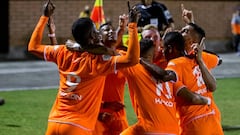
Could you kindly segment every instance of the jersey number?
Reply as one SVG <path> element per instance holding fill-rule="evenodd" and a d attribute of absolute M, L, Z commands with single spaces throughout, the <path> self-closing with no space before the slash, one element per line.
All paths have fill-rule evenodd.
<path fill-rule="evenodd" d="M 163 92 L 163 94 L 167 99 L 171 99 L 172 97 L 172 96 L 168 82 L 164 82 L 166 83 L 158 83 L 156 86 L 156 92 L 157 96 L 161 96 L 162 94 Z M 163 91 L 166 90 L 166 92 Z M 166 88 L 163 88 L 164 87 Z"/>

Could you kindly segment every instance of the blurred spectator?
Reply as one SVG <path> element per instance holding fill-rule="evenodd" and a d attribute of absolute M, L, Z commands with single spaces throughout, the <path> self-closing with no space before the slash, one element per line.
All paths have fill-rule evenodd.
<path fill-rule="evenodd" d="M 84 8 L 84 10 L 80 12 L 79 17 L 80 18 L 86 17 L 90 17 L 91 11 L 90 13 L 90 8 L 87 4 Z"/>
<path fill-rule="evenodd" d="M 234 12 L 232 16 L 231 25 L 233 37 L 233 46 L 236 53 L 237 51 L 237 55 L 240 56 L 240 50 L 239 46 L 240 42 L 240 6 L 238 7 L 237 8 L 235 12 Z"/>
<path fill-rule="evenodd" d="M 136 5 L 138 10 L 140 11 L 141 15 L 141 16 L 138 21 L 138 27 L 141 28 L 148 24 L 152 24 L 158 27 L 158 30 L 162 33 L 161 31 L 163 31 L 167 29 L 168 28 L 174 29 L 174 22 L 172 16 L 167 8 L 164 4 L 157 2 L 153 0 L 141 0 L 141 3 L 140 3 Z"/>

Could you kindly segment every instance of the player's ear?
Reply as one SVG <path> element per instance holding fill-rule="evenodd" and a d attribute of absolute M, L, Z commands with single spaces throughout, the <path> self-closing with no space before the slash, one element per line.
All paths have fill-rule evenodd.
<path fill-rule="evenodd" d="M 171 45 L 167 45 L 168 51 L 170 53 L 174 52 L 173 51 L 173 49 Z"/>

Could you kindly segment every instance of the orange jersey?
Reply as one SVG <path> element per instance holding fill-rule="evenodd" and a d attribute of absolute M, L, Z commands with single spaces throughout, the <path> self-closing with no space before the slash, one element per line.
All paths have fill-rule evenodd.
<path fill-rule="evenodd" d="M 113 110 L 105 108 L 105 109 L 102 108 L 101 107 L 100 112 L 107 112 L 111 114 L 112 116 L 112 120 L 107 123 L 104 123 L 99 121 L 96 123 L 96 127 L 94 133 L 94 134 L 99 135 L 119 135 L 122 131 L 128 127 L 128 124 L 126 112 L 125 108 L 117 112 L 114 112 Z M 123 103 L 124 105 L 124 93 L 126 80 L 125 76 L 121 73 L 119 72 L 115 72 L 117 73 L 112 73 L 107 75 L 106 77 L 104 90 L 103 94 L 102 101 L 107 102 L 117 101 Z"/>
<path fill-rule="evenodd" d="M 175 72 L 177 76 L 177 80 L 181 82 L 190 90 L 203 96 L 209 97 L 209 93 L 202 77 L 202 75 L 199 67 L 195 59 L 191 59 L 186 57 L 180 57 L 170 61 L 168 64 L 167 70 L 171 70 Z M 181 123 L 187 124 L 189 122 L 197 118 L 205 116 L 210 114 L 214 114 L 214 110 L 213 107 L 206 106 L 200 105 L 191 105 L 187 102 L 181 98 L 177 98 L 177 109 L 179 113 L 181 121 Z M 210 63 L 206 62 L 206 66 L 209 68 L 217 65 L 213 63 L 219 63 L 215 61 L 215 62 Z M 204 60 L 209 59 L 210 61 L 210 55 L 203 53 L 203 58 Z"/>
<path fill-rule="evenodd" d="M 120 70 L 126 75 L 128 81 L 128 85 L 132 97 L 130 98 L 135 101 L 133 103 L 135 104 L 134 111 L 137 112 L 138 120 L 137 126 L 143 128 L 143 133 L 159 133 L 174 134 L 178 134 L 179 130 L 176 115 L 176 110 L 175 106 L 174 97 L 176 91 L 173 91 L 173 86 L 171 82 L 161 83 L 157 83 L 151 76 L 144 68 L 140 63 L 135 66 Z"/>
<path fill-rule="evenodd" d="M 103 96 L 102 100 L 107 102 L 110 101 L 118 101 L 123 103 L 124 101 L 124 95 L 125 83 L 126 81 L 125 77 L 122 73 L 118 72 L 116 73 L 112 73 L 107 75 L 105 82 L 104 93 L 103 91 Z"/>
<path fill-rule="evenodd" d="M 203 52 L 202 55 L 203 60 L 208 68 L 210 70 L 218 66 L 220 58 L 219 60 L 219 57 L 217 55 L 205 52 Z M 212 103 L 212 105 L 214 108 L 214 110 L 218 119 L 219 119 L 220 122 L 221 120 L 221 114 L 219 109 L 216 104 L 213 96 L 213 92 L 209 91 L 208 90 L 208 95 L 211 99 Z"/>
<path fill-rule="evenodd" d="M 123 68 L 132 65 L 132 63 L 125 63 L 127 56 L 119 56 L 99 55 L 95 55 L 85 52 L 69 51 L 65 45 L 60 45 L 50 46 L 41 44 L 43 32 L 48 20 L 48 17 L 42 16 L 39 21 L 33 33 L 29 44 L 28 49 L 36 55 L 48 61 L 54 62 L 58 66 L 59 74 L 59 90 L 54 104 L 49 115 L 49 122 L 55 122 L 59 123 L 68 124 L 81 128 L 87 131 L 91 131 L 94 129 L 95 125 L 98 115 L 101 103 L 105 80 L 107 74 L 115 72 L 119 68 Z M 130 37 L 129 46 L 130 50 L 135 51 L 139 49 L 137 38 L 137 28 L 135 23 L 131 23 L 129 26 L 129 32 Z M 135 53 L 130 51 L 130 54 L 134 53 L 138 56 L 140 52 Z M 134 56 L 137 60 L 140 58 Z M 124 64 L 121 64 L 122 61 Z"/>
<path fill-rule="evenodd" d="M 87 53 L 69 52 L 65 46 L 45 46 L 45 56 L 46 60 L 54 62 L 58 65 L 60 81 L 59 91 L 55 102 L 49 116 L 49 121 L 55 122 L 72 123 L 83 126 L 88 129 L 93 129 L 93 125 L 95 125 L 93 119 L 97 119 L 99 108 L 101 103 L 105 80 L 105 75 L 114 71 L 114 61 L 111 59 L 105 60 L 101 55 L 97 56 Z"/>
<path fill-rule="evenodd" d="M 219 57 L 217 55 L 206 52 L 203 51 L 202 54 L 202 58 L 208 69 L 210 70 L 218 66 L 220 58 L 219 60 Z"/>
<path fill-rule="evenodd" d="M 164 69 L 167 67 L 167 63 L 168 63 L 164 57 L 159 59 L 153 62 L 155 63 L 155 64 Z"/>
<path fill-rule="evenodd" d="M 231 23 L 232 33 L 235 34 L 240 34 L 240 16 L 237 14 L 235 14 L 232 18 Z"/>
<path fill-rule="evenodd" d="M 112 73 L 108 75 L 107 76 L 105 81 L 105 85 L 103 95 L 102 101 L 106 102 L 117 101 L 118 101 L 124 104 L 124 94 L 126 79 L 124 75 L 120 72 L 116 72 L 118 73 Z M 114 113 L 119 117 L 126 117 L 126 114 L 125 110 L 121 110 L 121 111 Z M 103 112 L 106 111 L 112 113 L 111 110 L 107 110 L 101 109 L 100 112 L 103 111 Z"/>

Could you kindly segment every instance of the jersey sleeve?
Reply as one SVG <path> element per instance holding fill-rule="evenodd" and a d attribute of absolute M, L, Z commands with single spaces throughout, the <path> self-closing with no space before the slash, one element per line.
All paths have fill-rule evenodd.
<path fill-rule="evenodd" d="M 55 62 L 56 64 L 57 60 L 56 58 L 60 55 L 60 53 L 64 46 L 62 45 L 53 45 L 55 46 L 50 45 L 46 45 L 44 49 L 44 60 L 47 61 Z"/>
<path fill-rule="evenodd" d="M 218 66 L 220 58 L 215 54 L 210 53 L 206 52 L 203 52 L 202 56 L 203 60 L 205 63 L 208 69 L 212 69 Z"/>
<path fill-rule="evenodd" d="M 173 83 L 174 92 L 175 96 L 176 96 L 179 91 L 182 87 L 186 87 L 185 86 L 181 80 L 182 80 L 182 74 L 181 67 L 182 66 L 178 65 L 178 62 L 176 58 L 174 61 L 174 59 L 170 61 L 169 62 L 165 70 L 169 70 L 173 71 L 176 75 L 177 79 L 176 82 Z"/>
<path fill-rule="evenodd" d="M 177 94 L 181 88 L 186 87 L 181 81 L 177 81 L 173 83 L 173 91 L 175 96 L 177 96 Z"/>

